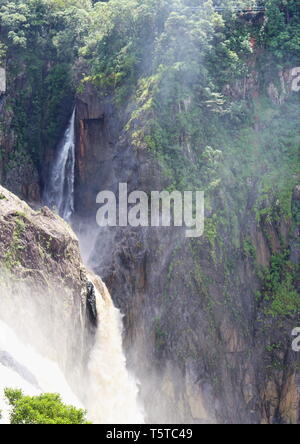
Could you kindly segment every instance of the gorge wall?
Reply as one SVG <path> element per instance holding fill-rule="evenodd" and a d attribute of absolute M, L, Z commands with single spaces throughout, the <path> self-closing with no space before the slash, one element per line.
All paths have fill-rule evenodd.
<path fill-rule="evenodd" d="M 128 182 L 130 190 L 162 190 L 168 183 L 160 165 L 149 152 L 134 150 L 126 138 L 126 131 L 117 128 L 122 119 L 107 99 L 98 98 L 98 105 L 95 93 L 79 95 L 77 111 L 77 202 L 78 214 L 92 218 L 88 230 L 93 227 L 97 242 L 90 246 L 89 263 L 107 284 L 118 307 L 125 313 L 126 343 L 132 366 L 142 382 L 142 395 L 148 408 L 149 421 L 191 422 L 274 422 L 297 423 L 299 419 L 299 375 L 297 369 L 299 358 L 291 349 L 291 333 L 296 321 L 291 317 L 285 320 L 267 312 L 268 304 L 261 293 L 265 284 L 263 270 L 271 268 L 272 257 L 284 255 L 286 261 L 297 266 L 299 262 L 299 221 L 286 219 L 283 215 L 272 222 L 263 216 L 258 222 L 254 203 L 260 199 L 258 179 L 254 177 L 245 184 L 245 200 L 232 216 L 234 225 L 227 232 L 219 226 L 213 246 L 206 230 L 204 239 L 187 240 L 181 230 L 129 228 L 98 229 L 93 225 L 97 208 L 96 195 L 101 190 L 111 190 L 117 193 L 118 182 Z M 230 215 L 232 208 L 231 200 L 238 199 L 230 183 L 223 182 L 223 187 L 214 194 L 215 206 Z M 297 185 L 290 203 L 291 208 L 297 208 L 299 201 Z M 299 270 L 296 280 L 299 285 Z"/>
<path fill-rule="evenodd" d="M 291 349 L 291 331 L 299 325 L 300 247 L 299 91 L 291 91 L 292 69 L 300 65 L 299 52 L 291 23 L 298 27 L 298 10 L 284 14 L 278 1 L 269 1 L 265 16 L 215 15 L 210 2 L 200 13 L 191 11 L 184 1 L 163 3 L 159 12 L 150 0 L 141 9 L 115 0 L 95 7 L 94 29 L 82 27 L 90 7 L 78 12 L 81 34 L 85 36 L 80 53 L 72 54 L 80 38 L 54 32 L 54 40 L 35 39 L 23 60 L 23 49 L 9 48 L 7 58 L 7 91 L 1 100 L 0 159 L 0 182 L 28 202 L 39 206 L 55 154 L 55 150 L 76 103 L 75 213 L 72 224 L 80 239 L 81 250 L 91 269 L 105 281 L 116 305 L 124 315 L 124 341 L 129 365 L 141 381 L 141 394 L 149 422 L 292 423 L 300 423 L 299 355 Z M 103 190 L 117 191 L 120 182 L 127 182 L 129 190 L 204 190 L 206 196 L 205 233 L 201 239 L 186 239 L 182 229 L 126 228 L 99 229 L 96 224 L 96 195 Z M 45 255 L 56 256 L 21 270 L 39 284 L 40 273 L 61 276 L 61 283 L 78 289 L 70 294 L 74 329 L 81 332 L 86 328 L 85 308 L 77 295 L 85 291 L 85 271 L 82 282 L 78 272 L 81 266 L 72 236 L 70 249 L 61 237 Z M 8 214 L 3 239 L 16 243 L 8 226 L 11 217 L 22 235 L 23 217 Z M 103 37 L 97 34 L 103 16 L 111 26 L 103 26 Z M 35 53 L 42 61 L 35 70 L 30 69 Z M 62 312 L 56 301 L 49 304 L 59 317 Z M 46 210 L 41 211 L 55 225 L 58 221 Z M 15 261 L 13 249 L 10 257 L 1 259 Z M 290 38 L 276 41 L 287 32 Z"/>

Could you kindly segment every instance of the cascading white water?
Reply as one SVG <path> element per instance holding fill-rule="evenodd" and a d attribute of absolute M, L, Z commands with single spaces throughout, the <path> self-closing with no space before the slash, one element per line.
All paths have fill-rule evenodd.
<path fill-rule="evenodd" d="M 86 408 L 88 419 L 97 424 L 140 424 L 144 422 L 143 410 L 138 401 L 138 385 L 127 369 L 125 356 L 122 345 L 122 318 L 120 312 L 114 306 L 107 289 L 100 279 L 94 276 L 88 276 L 94 285 L 98 318 L 98 326 L 86 371 L 81 376 L 84 393 L 81 386 L 73 383 L 75 393 L 79 395 L 82 403 L 78 399 L 73 393 L 68 383 L 68 372 L 64 375 L 57 363 L 48 358 L 49 347 L 57 347 L 59 352 L 60 344 L 52 344 L 52 340 L 37 351 L 35 343 L 29 345 L 22 342 L 23 333 L 17 334 L 7 323 L 0 319 L 0 410 L 2 410 L 2 417 L 0 423 L 9 424 L 9 407 L 4 396 L 4 388 L 19 388 L 27 395 L 34 396 L 44 393 L 59 393 L 65 403 L 81 408 Z M 13 313 L 14 323 L 19 319 L 18 324 L 20 324 L 24 315 L 30 307 L 30 303 L 27 308 L 23 306 L 21 310 Z M 34 325 L 25 323 L 21 330 L 33 330 L 36 338 L 40 335 L 39 322 Z M 0 312 L 2 318 L 9 318 L 8 314 Z M 43 318 L 43 313 L 36 312 L 35 316 Z M 63 328 L 69 331 L 67 324 Z M 62 331 L 62 336 L 66 333 Z M 68 353 L 68 349 L 63 352 Z"/>
<path fill-rule="evenodd" d="M 143 412 L 138 402 L 138 386 L 135 380 L 129 373 L 126 366 L 126 359 L 122 345 L 122 318 L 120 313 L 114 306 L 106 287 L 101 285 L 101 291 L 97 291 L 97 279 L 94 285 L 98 315 L 98 327 L 96 333 L 95 342 L 91 352 L 87 373 L 88 383 L 86 389 L 88 394 L 85 402 L 89 418 L 93 423 L 114 424 L 137 424 L 145 422 Z M 69 220 L 74 210 L 74 177 L 75 155 L 75 109 L 59 149 L 57 158 L 53 166 L 50 183 L 45 194 L 45 201 L 51 208 L 56 207 L 63 218 Z M 89 277 L 93 282 L 93 276 Z"/>
<path fill-rule="evenodd" d="M 95 285 L 96 301 L 99 320 L 95 344 L 91 354 L 88 366 L 89 378 L 89 395 L 87 401 L 87 406 L 90 418 L 94 423 L 111 424 L 140 424 L 144 423 L 144 416 L 143 411 L 138 402 L 138 386 L 135 380 L 129 373 L 126 367 L 126 359 L 123 351 L 122 342 L 122 318 L 120 312 L 114 306 L 108 291 L 103 284 L 102 296 L 97 290 Z"/>
<path fill-rule="evenodd" d="M 82 409 L 82 405 L 70 389 L 64 376 L 56 363 L 42 356 L 31 347 L 22 343 L 22 342 L 8 325 L 0 320 L 0 409 L 2 412 L 2 417 L 0 420 L 0 424 L 9 424 L 9 407 L 4 395 L 4 389 L 7 388 L 21 389 L 26 395 L 35 396 L 44 393 L 59 393 L 63 401 L 68 404 Z"/>
<path fill-rule="evenodd" d="M 74 108 L 68 127 L 58 148 L 58 153 L 51 172 L 49 183 L 45 188 L 44 199 L 44 203 L 52 209 L 56 209 L 62 218 L 69 221 L 74 211 L 74 187 L 75 165 L 75 110 Z"/>

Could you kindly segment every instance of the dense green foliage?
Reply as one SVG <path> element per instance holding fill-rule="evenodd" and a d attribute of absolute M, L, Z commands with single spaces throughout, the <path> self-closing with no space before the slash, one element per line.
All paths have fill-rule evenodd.
<path fill-rule="evenodd" d="M 299 271 L 299 267 L 289 261 L 289 251 L 283 251 L 285 252 L 272 256 L 270 268 L 265 273 L 263 290 L 265 294 L 264 300 L 271 303 L 267 305 L 266 314 L 276 317 L 296 316 L 300 314 L 300 299 L 299 294 L 296 289 L 295 275 L 297 270 Z"/>
<path fill-rule="evenodd" d="M 7 162 L 7 166 L 22 154 L 29 153 L 30 157 L 39 165 L 42 161 L 46 148 L 55 146 L 63 130 L 69 115 L 74 96 L 74 85 L 72 79 L 71 69 L 84 35 L 87 31 L 90 20 L 88 14 L 90 2 L 79 1 L 41 0 L 15 1 L 3 0 L 0 6 L 0 26 L 1 57 L 8 70 L 8 87 L 10 91 L 19 90 L 17 95 L 10 94 L 10 105 L 13 116 L 12 126 L 16 134 L 15 148 Z"/>
<path fill-rule="evenodd" d="M 284 2 L 272 1 L 266 2 L 268 20 L 247 19 L 228 9 L 222 16 L 214 11 L 212 2 L 166 1 L 133 1 L 112 0 L 107 3 L 98 2 L 93 13 L 94 31 L 82 51 L 90 66 L 90 74 L 85 80 L 94 82 L 102 93 L 113 94 L 117 105 L 121 105 L 134 94 L 136 106 L 132 112 L 127 125 L 134 146 L 138 149 L 149 148 L 155 152 L 175 187 L 215 187 L 221 178 L 216 171 L 226 155 L 229 164 L 235 161 L 236 155 L 245 157 L 243 164 L 248 167 L 244 174 L 252 175 L 250 169 L 251 161 L 248 157 L 242 142 L 253 144 L 253 139 L 257 137 L 255 127 L 261 121 L 266 130 L 264 139 L 270 136 L 270 125 L 277 125 L 276 119 L 280 117 L 280 110 L 270 102 L 254 101 L 248 97 L 239 97 L 235 99 L 224 93 L 224 86 L 234 82 L 244 82 L 257 62 L 260 73 L 260 93 L 264 94 L 264 83 L 278 78 L 278 70 L 282 67 L 291 68 L 299 56 L 298 26 L 299 10 L 289 4 L 282 13 Z M 297 131 L 293 131 L 295 151 L 288 154 L 294 158 L 297 154 Z M 282 49 L 283 33 L 286 39 L 293 46 Z M 260 66 L 260 48 L 264 49 L 264 67 Z M 268 140 L 262 140 L 261 149 L 264 154 Z M 196 9 L 190 8 L 200 3 L 203 7 Z M 285 14 L 290 18 L 286 27 Z M 282 51 L 274 51 L 276 44 Z M 273 162 L 274 170 L 279 166 Z M 237 2 L 224 2 L 229 5 Z"/>
<path fill-rule="evenodd" d="M 267 10 L 267 23 L 265 29 L 261 33 L 262 41 L 269 53 L 270 59 L 275 59 L 279 64 L 283 65 L 286 63 L 299 63 L 300 28 L 300 4 L 299 0 L 292 1 L 288 0 L 266 0 Z"/>
<path fill-rule="evenodd" d="M 12 99 L 13 125 L 17 133 L 14 155 L 21 152 L 28 153 L 40 163 L 44 157 L 44 150 L 58 140 L 70 111 L 75 92 L 84 89 L 86 83 L 93 83 L 102 97 L 110 97 L 125 122 L 124 127 L 128 142 L 136 150 L 151 150 L 169 181 L 169 189 L 205 189 L 207 213 L 214 215 L 206 220 L 205 241 L 210 242 L 212 261 L 228 263 L 224 258 L 227 251 L 241 252 L 249 260 L 256 261 L 256 252 L 249 240 L 249 233 L 244 233 L 245 217 L 253 217 L 268 240 L 271 227 L 280 231 L 279 225 L 282 220 L 294 227 L 299 216 L 292 207 L 292 192 L 300 177 L 299 94 L 286 95 L 281 79 L 285 71 L 300 65 L 300 0 L 231 1 L 193 0 L 118 0 L 92 2 L 88 0 L 3 0 L 0 9 L 1 56 L 8 66 L 11 88 L 23 83 L 22 92 Z M 280 280 L 274 280 L 272 264 L 262 280 L 264 287 L 263 295 L 269 307 L 264 312 L 273 316 L 299 313 L 298 293 L 295 287 L 295 271 L 286 260 Z M 257 4 L 266 6 L 265 13 L 238 12 L 235 6 L 243 10 Z M 269 93 L 270 84 L 278 93 L 277 102 Z M 225 6 L 224 11 L 216 11 L 213 6 Z M 269 241 L 271 253 L 277 254 Z M 287 248 L 282 239 L 282 250 Z M 252 203 L 249 210 L 249 193 Z M 200 240 L 199 251 L 204 247 Z"/>
<path fill-rule="evenodd" d="M 84 410 L 63 404 L 59 395 L 55 394 L 44 394 L 32 397 L 30 396 L 24 396 L 21 390 L 7 389 L 5 391 L 5 395 L 8 400 L 10 405 L 12 408 L 10 418 L 11 424 L 88 424 L 86 417 L 86 413 Z"/>
<path fill-rule="evenodd" d="M 222 2 L 183 0 L 111 0 L 107 2 L 98 2 L 70 0 L 4 0 L 0 6 L 1 40 L 1 55 L 8 65 L 12 80 L 22 79 L 22 91 L 12 103 L 15 127 L 17 131 L 17 151 L 28 152 L 38 161 L 42 160 L 45 146 L 53 146 L 61 133 L 70 109 L 75 87 L 80 87 L 72 75 L 76 60 L 85 60 L 84 81 L 93 81 L 102 93 L 113 94 L 119 107 L 135 93 L 137 106 L 127 124 L 132 130 L 132 144 L 138 148 L 149 147 L 154 151 L 177 186 L 185 177 L 192 177 L 195 186 L 199 186 L 199 176 L 207 176 L 206 147 L 220 142 L 213 140 L 220 127 L 245 124 L 251 125 L 252 106 L 243 100 L 231 101 L 223 92 L 224 85 L 244 78 L 251 69 L 249 59 L 257 57 L 250 39 L 264 49 L 264 75 L 271 78 L 277 75 L 278 67 L 291 67 L 299 57 L 299 1 L 269 0 L 265 1 L 267 20 L 246 19 L 234 10 L 233 5 L 245 8 L 257 3 L 251 0 Z M 213 5 L 226 5 L 227 10 L 222 14 L 214 12 Z"/>
<path fill-rule="evenodd" d="M 113 96 L 116 106 L 122 111 L 130 102 L 130 111 L 126 127 L 128 139 L 135 150 L 152 150 L 169 180 L 169 189 L 205 189 L 207 212 L 213 211 L 213 216 L 206 219 L 205 237 L 211 248 L 212 260 L 216 263 L 231 263 L 226 254 L 238 254 L 240 248 L 248 259 L 256 263 L 256 251 L 249 240 L 242 241 L 241 234 L 245 229 L 244 217 L 255 217 L 268 242 L 270 250 L 276 256 L 270 237 L 270 226 L 279 231 L 280 221 L 292 221 L 292 192 L 300 177 L 299 95 L 295 94 L 274 103 L 268 89 L 272 83 L 280 95 L 284 95 L 284 89 L 279 80 L 280 73 L 300 65 L 300 44 L 299 35 L 300 1 L 270 0 L 260 3 L 266 7 L 265 13 L 238 13 L 233 6 L 239 3 L 241 10 L 257 2 L 220 2 L 228 8 L 217 13 L 212 6 L 219 2 L 178 0 L 169 1 L 159 0 L 131 1 L 111 0 L 107 3 L 98 2 L 93 11 L 94 31 L 87 38 L 81 53 L 88 65 L 87 73 L 82 82 L 93 82 L 102 95 Z M 266 317 L 298 316 L 300 310 L 295 267 L 286 258 L 280 279 L 274 279 L 272 262 L 269 269 L 263 271 L 262 292 Z M 196 244 L 196 258 L 203 249 L 203 240 Z M 248 201 L 251 188 L 253 204 L 249 215 Z M 224 294 L 231 291 L 232 282 L 224 287 Z M 287 248 L 282 239 L 282 249 Z"/>

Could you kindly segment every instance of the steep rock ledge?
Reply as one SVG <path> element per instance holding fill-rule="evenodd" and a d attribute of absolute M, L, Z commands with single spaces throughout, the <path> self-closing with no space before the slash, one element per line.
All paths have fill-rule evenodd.
<path fill-rule="evenodd" d="M 64 372 L 71 374 L 71 381 L 77 391 L 80 386 L 78 378 L 85 364 L 92 343 L 91 336 L 94 332 L 91 320 L 96 318 L 95 301 L 92 297 L 92 285 L 88 273 L 81 260 L 77 238 L 67 223 L 54 214 L 46 207 L 37 212 L 32 210 L 27 204 L 5 189 L 0 186 L 0 307 L 1 319 L 8 322 L 21 336 L 24 341 L 35 345 L 43 353 L 46 349 L 49 356 L 59 363 Z"/>

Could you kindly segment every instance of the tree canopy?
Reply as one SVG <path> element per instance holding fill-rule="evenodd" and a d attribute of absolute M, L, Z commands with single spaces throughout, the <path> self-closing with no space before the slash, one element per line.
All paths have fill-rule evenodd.
<path fill-rule="evenodd" d="M 10 416 L 10 420 L 11 424 L 89 424 L 86 418 L 86 411 L 72 406 L 66 405 L 62 402 L 60 395 L 45 393 L 38 396 L 25 396 L 20 389 L 5 389 L 5 395 L 8 400 L 10 405 L 12 408 Z"/>

